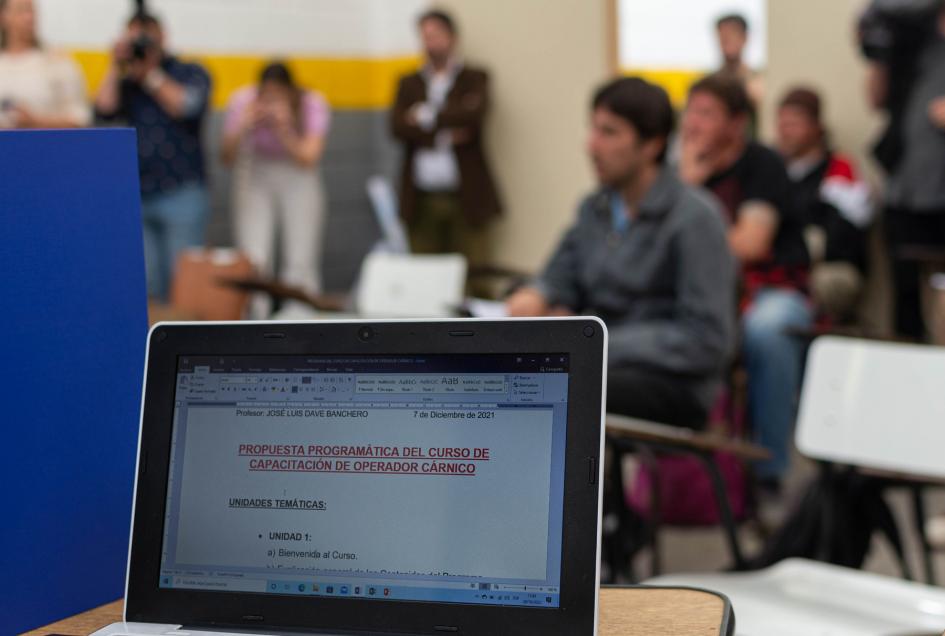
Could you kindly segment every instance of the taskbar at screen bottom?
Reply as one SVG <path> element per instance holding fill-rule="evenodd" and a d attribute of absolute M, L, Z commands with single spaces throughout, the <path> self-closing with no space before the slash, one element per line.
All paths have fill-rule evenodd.
<path fill-rule="evenodd" d="M 165 589 L 186 589 L 251 592 L 316 597 L 454 603 L 552 608 L 558 608 L 560 603 L 559 589 L 539 586 L 486 584 L 470 584 L 469 588 L 426 587 L 355 583 L 317 582 L 310 580 L 269 580 L 241 581 L 234 585 L 235 581 L 215 581 L 178 575 L 161 577 L 159 587 Z"/>

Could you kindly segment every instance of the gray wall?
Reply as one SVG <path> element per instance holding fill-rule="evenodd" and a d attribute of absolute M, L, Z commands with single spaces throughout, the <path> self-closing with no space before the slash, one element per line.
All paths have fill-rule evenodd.
<path fill-rule="evenodd" d="M 381 174 L 391 178 L 396 187 L 400 153 L 399 148 L 389 136 L 386 111 L 364 110 L 346 110 L 333 112 L 331 127 L 321 167 L 327 192 L 328 212 L 324 237 L 322 273 L 324 290 L 338 292 L 349 290 L 355 279 L 362 259 L 380 235 L 365 189 L 365 182 L 370 175 Z M 231 178 L 228 171 L 219 161 L 219 142 L 223 116 L 218 112 L 211 115 L 205 129 L 205 146 L 207 150 L 208 176 L 213 209 L 208 230 L 208 244 L 214 246 L 231 246 L 233 236 L 230 209 Z"/>

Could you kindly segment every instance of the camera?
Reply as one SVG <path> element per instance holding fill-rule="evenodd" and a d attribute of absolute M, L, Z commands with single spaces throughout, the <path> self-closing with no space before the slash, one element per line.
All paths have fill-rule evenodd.
<path fill-rule="evenodd" d="M 371 340 L 375 337 L 375 333 L 373 329 L 369 326 L 363 326 L 358 329 L 357 335 L 359 340 L 363 342 L 367 342 Z"/>
<path fill-rule="evenodd" d="M 909 67 L 916 63 L 913 57 L 928 41 L 933 34 L 936 17 L 943 7 L 942 0 L 911 0 L 907 2 L 895 2 L 879 0 L 872 0 L 859 19 L 857 27 L 861 54 L 868 60 L 889 64 L 904 64 Z"/>
<path fill-rule="evenodd" d="M 152 38 L 146 35 L 140 35 L 130 42 L 131 58 L 135 60 L 144 60 L 155 47 L 156 43 Z"/>

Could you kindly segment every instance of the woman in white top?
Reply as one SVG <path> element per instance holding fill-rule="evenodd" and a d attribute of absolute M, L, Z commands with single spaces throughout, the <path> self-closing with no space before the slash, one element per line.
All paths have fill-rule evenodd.
<path fill-rule="evenodd" d="M 0 128 L 61 128 L 85 126 L 91 122 L 91 109 L 87 101 L 83 78 L 76 64 L 68 57 L 49 52 L 41 48 L 36 33 L 36 12 L 33 0 L 0 0 Z"/>

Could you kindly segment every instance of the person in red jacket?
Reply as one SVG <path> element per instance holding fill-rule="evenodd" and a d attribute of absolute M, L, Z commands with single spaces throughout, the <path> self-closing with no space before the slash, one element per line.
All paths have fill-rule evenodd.
<path fill-rule="evenodd" d="M 777 118 L 778 148 L 786 163 L 796 207 L 803 220 L 805 239 L 812 264 L 810 287 L 815 306 L 834 322 L 848 322 L 854 319 L 868 266 L 867 230 L 873 219 L 874 211 L 870 187 L 859 175 L 856 166 L 850 158 L 831 149 L 821 114 L 821 99 L 813 89 L 798 87 L 787 92 L 780 102 Z"/>

